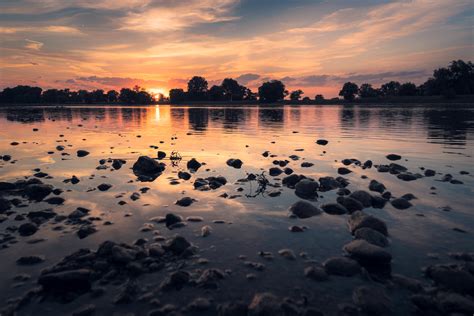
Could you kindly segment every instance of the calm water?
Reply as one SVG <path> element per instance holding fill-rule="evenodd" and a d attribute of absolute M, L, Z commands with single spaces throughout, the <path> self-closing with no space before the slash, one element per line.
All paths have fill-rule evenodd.
<path fill-rule="evenodd" d="M 55 223 L 44 224 L 36 234 L 30 237 L 18 237 L 17 242 L 0 251 L 2 258 L 0 266 L 0 300 L 6 299 L 20 294 L 33 286 L 39 271 L 79 248 L 94 248 L 107 238 L 130 243 L 141 237 L 153 239 L 153 232 L 140 232 L 140 227 L 151 218 L 172 212 L 185 216 L 194 215 L 204 217 L 203 223 L 189 223 L 186 227 L 171 231 L 158 224 L 154 226 L 165 236 L 172 236 L 178 232 L 200 247 L 202 256 L 210 260 L 209 266 L 232 269 L 233 276 L 224 290 L 215 295 L 223 299 L 238 297 L 249 298 L 257 290 L 270 290 L 278 294 L 298 293 L 305 290 L 317 293 L 326 302 L 333 300 L 350 300 L 353 286 L 363 281 L 358 279 L 336 278 L 323 284 L 310 283 L 303 275 L 304 260 L 289 261 L 278 257 L 278 249 L 291 248 L 295 253 L 306 252 L 309 258 L 321 262 L 329 257 L 342 254 L 342 246 L 353 239 L 346 226 L 347 216 L 323 215 L 303 220 L 288 219 L 286 210 L 298 198 L 291 189 L 282 186 L 280 196 L 271 198 L 267 195 L 248 197 L 255 189 L 255 185 L 235 183 L 247 173 L 259 173 L 270 168 L 274 159 L 288 159 L 295 172 L 310 177 L 335 176 L 343 158 L 371 159 L 375 164 L 390 162 L 384 156 L 395 152 L 403 157 L 399 162 L 413 172 L 421 172 L 420 167 L 433 169 L 441 174 L 406 183 L 387 173 L 379 173 L 374 169 L 351 168 L 352 173 L 345 176 L 350 182 L 349 190 L 367 189 L 371 178 L 382 182 L 395 197 L 412 192 L 417 198 L 409 210 L 396 210 L 388 203 L 383 210 L 370 208 L 365 211 L 386 221 L 390 234 L 393 272 L 422 279 L 421 267 L 446 260 L 448 251 L 473 251 L 474 215 L 472 207 L 474 188 L 473 169 L 474 137 L 474 107 L 450 106 L 391 106 L 369 107 L 360 106 L 256 107 L 235 108 L 167 106 L 145 107 L 53 107 L 20 109 L 0 107 L 0 155 L 11 154 L 12 162 L 0 161 L 0 181 L 11 181 L 33 175 L 37 167 L 52 177 L 42 181 L 63 189 L 64 205 L 53 207 L 57 213 L 68 214 L 78 206 L 90 208 L 93 215 L 115 223 L 109 227 L 97 224 L 98 232 L 82 240 L 75 235 L 76 227 L 67 226 L 62 230 L 54 230 Z M 130 168 L 140 155 L 156 156 L 156 150 L 149 146 L 157 146 L 166 153 L 178 152 L 184 160 L 174 165 L 166 158 L 167 170 L 153 182 L 139 183 Z M 259 262 L 257 251 L 272 251 L 276 257 L 250 286 L 244 275 L 253 272 L 240 264 L 237 255 L 244 255 Z M 223 175 L 229 182 L 218 190 L 202 192 L 193 189 L 194 178 Z M 186 162 L 193 157 L 206 164 L 189 180 L 172 186 L 169 182 L 177 177 L 177 172 L 186 168 Z M 40 254 L 46 256 L 46 262 L 30 267 L 17 266 L 14 260 L 27 254 Z M 103 158 L 121 158 L 128 162 L 119 170 L 95 170 Z M 19 213 L 51 207 L 43 201 L 14 209 Z M 190 196 L 198 201 L 186 209 L 173 204 L 182 196 Z M 20 286 L 11 278 L 20 272 L 33 275 L 32 280 Z M 324 192 L 315 205 L 336 201 L 336 192 Z M 70 310 L 67 305 L 42 306 L 44 313 Z M 240 170 L 225 165 L 228 158 L 240 158 L 244 163 Z M 9 226 L 21 224 L 12 215 L 0 225 L 2 233 Z M 301 234 L 289 233 L 288 226 L 307 225 L 309 230 Z M 134 202 L 128 196 L 145 186 L 151 189 Z M 464 184 L 436 181 L 448 172 Z M 206 224 L 213 227 L 212 235 L 207 238 L 199 237 L 201 227 Z M 92 190 L 103 182 L 114 186 L 106 192 Z M 81 159 L 75 156 L 78 149 L 88 150 L 91 154 Z M 75 185 L 62 182 L 74 175 L 82 180 Z M 314 141 L 320 138 L 330 140 L 327 146 L 318 146 Z M 299 166 L 305 161 L 315 163 L 310 169 Z M 287 158 L 294 153 L 302 157 L 297 162 Z M 264 150 L 274 154 L 276 158 L 262 157 Z M 402 300 L 404 294 L 393 293 L 391 298 Z M 237 197 L 231 199 L 219 197 L 224 192 Z M 27 240 L 45 238 L 43 242 L 31 244 Z M 67 147 L 62 153 L 55 148 L 58 144 Z M 213 224 L 216 219 L 226 220 L 227 224 Z M 452 212 L 441 211 L 444 206 L 451 206 Z M 87 302 L 87 298 L 81 298 L 74 306 Z M 460 228 L 468 233 L 457 232 L 452 228 Z M 271 177 L 271 183 L 282 182 Z M 395 307 L 402 313 L 404 306 Z M 193 295 L 184 291 L 182 296 Z M 463 176 L 459 171 L 471 173 Z"/>

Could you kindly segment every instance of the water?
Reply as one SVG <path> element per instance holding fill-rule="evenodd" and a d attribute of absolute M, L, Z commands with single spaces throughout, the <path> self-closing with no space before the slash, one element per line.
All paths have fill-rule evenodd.
<path fill-rule="evenodd" d="M 63 190 L 64 205 L 54 206 L 55 212 L 66 215 L 79 206 L 91 209 L 91 215 L 115 223 L 107 227 L 97 222 L 98 232 L 80 241 L 75 234 L 77 227 L 64 225 L 64 230 L 54 230 L 59 224 L 48 221 L 34 236 L 16 238 L 16 242 L 1 250 L 3 260 L 0 266 L 0 297 L 2 301 L 20 295 L 33 286 L 40 270 L 57 262 L 66 255 L 80 248 L 96 249 L 98 244 L 108 239 L 130 243 L 139 238 L 153 239 L 153 232 L 140 232 L 140 228 L 153 217 L 172 212 L 185 216 L 202 216 L 205 221 L 171 231 L 156 222 L 155 227 L 163 236 L 183 235 L 199 247 L 201 256 L 210 260 L 209 266 L 233 271 L 220 292 L 211 294 L 217 301 L 243 298 L 247 302 L 256 291 L 270 291 L 280 295 L 311 295 L 314 302 L 325 302 L 321 310 L 333 313 L 330 302 L 350 301 L 352 288 L 366 281 L 361 278 L 334 278 L 324 283 L 313 282 L 304 277 L 303 270 L 308 264 L 303 258 L 291 262 L 278 256 L 278 249 L 290 248 L 297 254 L 305 251 L 309 259 L 321 262 L 330 257 L 342 254 L 342 246 L 353 239 L 346 226 L 348 216 L 322 215 L 303 220 L 288 219 L 287 208 L 299 199 L 290 188 L 282 187 L 280 197 L 270 197 L 265 194 L 252 197 L 257 185 L 235 182 L 249 173 L 268 171 L 274 159 L 290 159 L 289 165 L 296 173 L 317 179 L 323 176 L 335 176 L 343 158 L 371 159 L 375 164 L 389 164 L 385 156 L 392 152 L 404 157 L 398 162 L 414 173 L 421 172 L 420 167 L 435 169 L 439 175 L 406 183 L 389 174 L 351 166 L 352 173 L 345 176 L 350 182 L 349 190 L 367 189 L 371 178 L 382 182 L 395 197 L 411 192 L 417 197 L 409 210 L 398 210 L 387 204 L 383 210 L 371 208 L 364 210 L 387 222 L 391 243 L 389 249 L 393 256 L 392 271 L 423 280 L 421 268 L 432 263 L 448 261 L 447 252 L 474 251 L 472 198 L 474 191 L 473 167 L 474 127 L 474 109 L 469 106 L 318 106 L 246 107 L 233 108 L 172 106 L 126 107 L 110 106 L 104 107 L 82 106 L 68 107 L 0 108 L 0 155 L 11 154 L 12 162 L 0 161 L 0 181 L 11 181 L 33 176 L 37 167 L 52 177 L 43 181 Z M 166 158 L 167 170 L 153 182 L 139 182 L 130 168 L 140 155 L 156 156 L 156 149 L 149 146 L 157 146 L 168 154 L 175 150 L 184 159 L 174 165 Z M 217 190 L 202 192 L 193 189 L 194 178 L 223 175 L 229 182 Z M 190 180 L 171 185 L 178 171 L 186 169 L 186 162 L 193 157 L 205 164 Z M 42 313 L 66 313 L 90 299 L 82 297 L 70 304 L 40 304 Z M 128 162 L 119 170 L 96 170 L 100 159 L 121 158 Z M 14 264 L 18 257 L 33 254 L 45 255 L 46 262 L 33 266 L 21 266 Z M 242 265 L 237 255 L 267 264 L 264 272 L 256 272 Z M 52 207 L 43 201 L 12 209 L 20 213 Z M 186 209 L 173 204 L 184 195 L 194 198 L 198 201 Z M 336 201 L 336 191 L 323 192 L 315 205 Z M 32 280 L 20 285 L 12 277 L 19 273 L 32 274 Z M 169 296 L 170 301 L 196 297 L 193 290 L 185 290 L 178 296 Z M 244 163 L 240 170 L 225 165 L 228 158 L 240 158 Z M 2 233 L 10 226 L 22 224 L 11 215 L 0 226 Z M 128 196 L 145 186 L 151 189 L 135 202 Z M 276 258 L 269 262 L 258 257 L 258 251 L 272 251 Z M 306 225 L 308 230 L 300 234 L 288 232 L 290 225 Z M 214 228 L 210 237 L 199 237 L 201 227 L 207 224 Z M 447 172 L 464 184 L 437 181 Z M 105 312 L 113 306 L 106 297 L 101 299 L 99 311 Z M 163 272 L 146 278 L 152 288 L 163 276 Z M 390 293 L 393 300 L 406 302 L 406 293 Z M 102 183 L 113 184 L 107 192 L 92 190 Z M 139 314 L 150 308 L 139 304 L 122 310 L 139 310 Z M 77 185 L 62 182 L 74 175 L 82 180 Z M 405 304 L 397 304 L 396 311 L 403 313 L 411 308 Z M 75 152 L 81 148 L 91 154 L 79 159 Z M 315 141 L 321 138 L 329 140 L 328 146 L 318 146 Z M 245 275 L 254 272 L 258 280 L 247 281 Z M 314 163 L 309 169 L 300 166 L 303 161 Z M 231 199 L 219 197 L 223 193 L 239 196 Z M 43 242 L 31 244 L 30 239 L 45 238 Z M 301 157 L 297 162 L 289 158 L 293 153 Z M 261 156 L 267 150 L 276 158 Z M 444 206 L 451 206 L 452 212 L 441 211 Z M 224 220 L 226 224 L 213 224 L 215 219 Z M 278 184 L 283 176 L 269 179 Z M 55 150 L 58 145 L 66 146 L 64 151 Z M 23 312 L 34 314 L 32 309 Z"/>

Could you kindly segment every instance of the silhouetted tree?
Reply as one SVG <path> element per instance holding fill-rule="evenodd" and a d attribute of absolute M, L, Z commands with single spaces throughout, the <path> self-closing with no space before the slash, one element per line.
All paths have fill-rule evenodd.
<path fill-rule="evenodd" d="M 11 88 L 5 88 L 0 94 L 0 102 L 5 103 L 41 103 L 41 95 L 42 89 L 38 87 L 25 86 L 21 85 Z"/>
<path fill-rule="evenodd" d="M 346 82 L 343 86 L 339 93 L 339 96 L 344 96 L 342 97 L 346 100 L 352 101 L 355 97 L 358 92 L 358 88 L 357 84 L 350 82 Z"/>
<path fill-rule="evenodd" d="M 104 94 L 104 90 L 98 89 L 91 92 L 92 103 L 101 103 L 106 101 L 106 95 Z"/>
<path fill-rule="evenodd" d="M 400 83 L 396 81 L 390 81 L 390 82 L 383 84 L 380 89 L 382 94 L 385 96 L 395 96 L 399 95 Z"/>
<path fill-rule="evenodd" d="M 290 94 L 290 100 L 295 101 L 297 101 L 301 99 L 301 96 L 305 93 L 302 90 L 298 89 L 299 90 L 292 91 Z"/>
<path fill-rule="evenodd" d="M 131 89 L 127 88 L 122 88 L 120 91 L 119 98 L 120 102 L 127 103 L 134 103 L 135 99 L 135 96 L 136 92 Z"/>
<path fill-rule="evenodd" d="M 187 94 L 189 99 L 193 101 L 202 101 L 207 99 L 208 86 L 208 82 L 202 77 L 198 76 L 194 76 L 188 83 L 188 89 Z"/>
<path fill-rule="evenodd" d="M 209 90 L 208 92 L 209 100 L 212 101 L 223 101 L 225 98 L 224 93 L 225 93 L 223 88 L 222 87 L 222 86 L 213 85 Z"/>
<path fill-rule="evenodd" d="M 221 86 L 224 92 L 224 97 L 225 99 L 230 101 L 239 100 L 243 100 L 245 93 L 245 91 L 246 87 L 239 85 L 239 84 L 236 80 L 229 78 L 225 78 L 222 83 Z"/>
<path fill-rule="evenodd" d="M 317 94 L 315 97 L 315 101 L 324 101 L 325 99 L 323 95 L 321 94 Z"/>
<path fill-rule="evenodd" d="M 182 89 L 172 89 L 169 91 L 169 95 L 170 103 L 175 104 L 180 103 L 186 101 L 187 97 L 186 92 Z"/>
<path fill-rule="evenodd" d="M 277 80 L 271 80 L 273 81 L 266 82 L 261 85 L 258 89 L 259 98 L 260 102 L 268 102 L 270 103 L 279 101 L 283 100 L 288 93 L 288 92 L 289 91 L 285 90 L 285 86 L 281 81 Z"/>
<path fill-rule="evenodd" d="M 112 103 L 117 102 L 119 97 L 119 93 L 115 90 L 110 90 L 109 92 L 108 90 L 106 97 L 107 95 L 107 102 Z"/>
<path fill-rule="evenodd" d="M 257 94 L 257 93 L 252 92 L 252 90 L 248 88 L 245 88 L 244 96 L 244 100 L 254 101 L 257 100 L 258 95 Z"/>
<path fill-rule="evenodd" d="M 358 94 L 361 98 L 368 98 L 375 97 L 378 95 L 377 90 L 373 88 L 371 84 L 365 83 L 361 85 L 359 89 Z"/>
<path fill-rule="evenodd" d="M 417 86 L 414 83 L 408 82 L 401 84 L 399 90 L 398 95 L 401 96 L 414 96 L 418 94 L 418 90 Z"/>

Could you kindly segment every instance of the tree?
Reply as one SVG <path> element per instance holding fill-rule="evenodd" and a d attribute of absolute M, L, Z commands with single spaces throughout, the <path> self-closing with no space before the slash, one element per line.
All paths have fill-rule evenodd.
<path fill-rule="evenodd" d="M 188 83 L 188 88 L 187 95 L 188 93 L 188 98 L 193 101 L 201 101 L 206 100 L 207 96 L 208 88 L 208 82 L 202 77 L 198 76 L 194 76 Z"/>
<path fill-rule="evenodd" d="M 187 96 L 183 89 L 172 89 L 169 91 L 169 95 L 170 103 L 175 104 L 180 103 L 186 101 Z"/>
<path fill-rule="evenodd" d="M 400 96 L 414 96 L 418 94 L 418 89 L 415 84 L 410 82 L 406 82 L 406 83 L 401 84 L 398 94 Z"/>
<path fill-rule="evenodd" d="M 113 103 L 118 101 L 119 93 L 115 90 L 111 90 L 106 93 L 107 101 L 108 102 Z"/>
<path fill-rule="evenodd" d="M 315 101 L 324 101 L 325 99 L 323 95 L 321 94 L 317 94 L 315 97 Z"/>
<path fill-rule="evenodd" d="M 213 85 L 209 90 L 208 92 L 209 100 L 214 101 L 223 101 L 225 98 L 224 93 L 225 93 L 223 88 L 222 87 L 222 86 Z"/>
<path fill-rule="evenodd" d="M 343 86 L 339 93 L 339 96 L 343 96 L 344 99 L 350 101 L 354 100 L 355 96 L 358 92 L 358 88 L 357 84 L 350 82 L 346 82 Z"/>
<path fill-rule="evenodd" d="M 384 96 L 398 96 L 399 94 L 400 86 L 401 86 L 399 82 L 395 81 L 391 81 L 387 83 L 386 83 L 381 86 L 381 91 Z"/>
<path fill-rule="evenodd" d="M 12 88 L 5 88 L 0 94 L 0 102 L 5 103 L 41 103 L 41 97 L 42 89 L 38 87 L 24 86 L 20 85 Z"/>
<path fill-rule="evenodd" d="M 263 85 L 258 88 L 259 98 L 260 102 L 266 102 L 271 103 L 283 100 L 288 93 L 289 92 L 285 90 L 285 86 L 281 81 L 277 80 L 271 80 L 273 81 L 266 82 L 262 84 Z"/>
<path fill-rule="evenodd" d="M 361 98 L 368 98 L 375 97 L 378 95 L 377 90 L 373 88 L 371 84 L 365 83 L 361 85 L 359 89 L 358 94 Z"/>
<path fill-rule="evenodd" d="M 292 91 L 290 94 L 290 100 L 295 101 L 297 101 L 301 99 L 301 97 L 304 93 L 303 91 L 299 89 L 299 90 Z"/>
<path fill-rule="evenodd" d="M 222 88 L 224 93 L 224 97 L 225 99 L 230 101 L 237 100 L 243 100 L 245 93 L 245 91 L 246 87 L 239 85 L 239 83 L 235 80 L 231 78 L 227 78 L 225 79 L 224 79 L 221 85 Z"/>
<path fill-rule="evenodd" d="M 106 95 L 105 95 L 103 90 L 99 89 L 92 91 L 91 94 L 92 99 L 92 103 L 98 103 L 105 102 L 106 100 Z"/>

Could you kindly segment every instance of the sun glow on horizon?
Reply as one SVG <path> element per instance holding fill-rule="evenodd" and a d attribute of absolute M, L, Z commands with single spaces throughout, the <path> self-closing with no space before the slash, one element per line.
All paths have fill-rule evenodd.
<path fill-rule="evenodd" d="M 147 89 L 153 96 L 158 97 L 160 93 L 161 94 L 166 97 L 168 97 L 168 91 L 162 88 L 149 88 Z"/>

